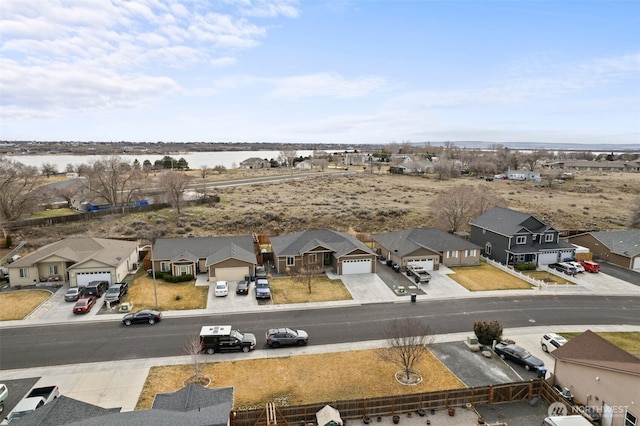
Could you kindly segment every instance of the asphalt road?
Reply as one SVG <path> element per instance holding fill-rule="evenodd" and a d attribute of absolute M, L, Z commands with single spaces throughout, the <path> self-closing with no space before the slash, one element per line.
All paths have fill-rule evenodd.
<path fill-rule="evenodd" d="M 311 336 L 310 345 L 319 345 L 384 339 L 383 329 L 390 320 L 406 317 L 423 318 L 431 327 L 434 334 L 442 334 L 469 331 L 475 320 L 498 320 L 506 328 L 542 325 L 619 324 L 640 325 L 640 297 L 619 296 L 568 296 L 538 296 L 483 298 L 405 303 L 372 304 L 353 307 L 297 310 L 168 318 L 153 326 L 145 325 L 124 326 L 118 321 L 99 321 L 76 324 L 33 326 L 0 329 L 0 369 L 27 368 L 78 363 L 121 360 L 185 355 L 185 346 L 188 339 L 198 333 L 202 325 L 229 324 L 241 331 L 255 333 L 259 347 L 264 346 L 264 333 L 268 327 L 289 326 L 307 330 Z"/>

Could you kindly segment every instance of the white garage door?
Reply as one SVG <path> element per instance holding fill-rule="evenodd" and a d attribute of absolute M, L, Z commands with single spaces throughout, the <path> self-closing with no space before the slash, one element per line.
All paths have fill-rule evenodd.
<path fill-rule="evenodd" d="M 634 257 L 633 268 L 634 269 L 640 269 L 640 257 L 636 257 L 635 259 Z"/>
<path fill-rule="evenodd" d="M 107 281 L 111 285 L 111 274 L 108 272 L 92 272 L 90 273 L 78 273 L 76 277 L 77 285 L 80 286 L 86 285 L 93 281 Z"/>
<path fill-rule="evenodd" d="M 538 257 L 538 264 L 541 265 L 545 265 L 558 262 L 557 261 L 558 257 L 557 253 L 540 253 Z"/>
<path fill-rule="evenodd" d="M 342 275 L 352 274 L 371 273 L 372 269 L 371 259 L 356 259 L 352 260 L 342 260 Z"/>
<path fill-rule="evenodd" d="M 421 267 L 426 270 L 433 270 L 434 268 L 434 263 L 433 259 L 414 259 L 412 260 L 407 260 L 407 267 L 412 266 L 417 266 Z"/>
<path fill-rule="evenodd" d="M 215 268 L 215 276 L 217 281 L 239 281 L 244 279 L 244 276 L 249 274 L 249 266 L 243 267 Z"/>

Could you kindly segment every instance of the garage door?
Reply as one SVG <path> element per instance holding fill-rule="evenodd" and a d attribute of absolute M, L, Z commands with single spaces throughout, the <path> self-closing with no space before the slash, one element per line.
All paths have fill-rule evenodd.
<path fill-rule="evenodd" d="M 244 276 L 250 274 L 248 265 L 244 267 L 215 268 L 215 276 L 217 281 L 239 281 L 244 279 Z"/>
<path fill-rule="evenodd" d="M 108 272 L 101 271 L 103 272 L 79 273 L 77 274 L 76 279 L 78 286 L 88 285 L 87 284 L 93 281 L 107 281 L 111 285 L 111 274 Z"/>
<path fill-rule="evenodd" d="M 633 268 L 634 269 L 640 269 L 640 257 L 636 257 L 635 259 L 634 257 Z"/>
<path fill-rule="evenodd" d="M 407 267 L 411 266 L 413 267 L 417 266 L 421 267 L 426 270 L 433 270 L 434 268 L 434 260 L 432 259 L 415 259 L 411 260 L 407 260 L 406 265 L 407 263 Z"/>
<path fill-rule="evenodd" d="M 558 257 L 557 253 L 541 253 L 538 257 L 538 264 L 541 265 L 545 265 L 558 262 L 557 261 Z"/>
<path fill-rule="evenodd" d="M 356 259 L 352 260 L 342 260 L 342 274 L 344 275 L 351 274 L 372 273 L 372 263 L 371 259 Z"/>

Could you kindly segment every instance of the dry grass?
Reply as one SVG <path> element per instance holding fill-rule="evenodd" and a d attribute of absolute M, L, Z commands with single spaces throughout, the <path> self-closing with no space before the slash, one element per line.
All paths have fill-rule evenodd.
<path fill-rule="evenodd" d="M 243 409 L 261 407 L 268 401 L 275 401 L 280 405 L 294 405 L 328 401 L 375 397 L 460 388 L 465 386 L 435 357 L 429 353 L 415 368 L 424 378 L 423 382 L 415 386 L 405 386 L 398 384 L 393 375 L 399 367 L 379 360 L 376 350 L 366 350 L 323 354 L 249 360 L 203 364 L 201 372 L 213 379 L 208 388 L 234 386 L 235 409 Z M 193 375 L 193 371 L 190 365 L 155 367 L 151 370 L 135 409 L 150 409 L 156 393 L 174 392 L 182 388 L 186 379 Z"/>
<path fill-rule="evenodd" d="M 448 276 L 470 291 L 507 290 L 516 289 L 531 289 L 532 287 L 529 283 L 497 268 L 483 261 L 479 266 L 450 267 L 455 273 Z"/>
<path fill-rule="evenodd" d="M 206 308 L 208 293 L 208 286 L 196 286 L 194 280 L 181 283 L 170 283 L 160 279 L 156 279 L 156 285 L 158 300 L 158 309 L 162 311 L 165 310 L 179 310 L 202 309 Z M 155 297 L 153 281 L 152 277 L 147 276 L 145 272 L 137 275 L 130 287 L 126 302 L 132 302 L 136 311 L 142 309 L 156 309 Z"/>
<path fill-rule="evenodd" d="M 270 279 L 270 283 L 273 303 L 278 304 L 304 303 L 346 300 L 351 300 L 352 296 L 343 284 L 341 280 L 330 280 L 327 276 L 322 276 L 315 279 L 314 283 L 311 288 L 310 294 L 307 286 L 290 277 Z"/>
<path fill-rule="evenodd" d="M 552 284 L 570 285 L 574 285 L 574 283 L 552 273 L 545 271 L 523 271 L 523 274 L 527 275 L 535 279 L 546 282 Z"/>
<path fill-rule="evenodd" d="M 51 292 L 43 290 L 20 290 L 0 293 L 0 321 L 18 320 L 22 319 L 40 305 L 44 301 L 51 296 Z"/>
<path fill-rule="evenodd" d="M 626 351 L 633 354 L 640 355 L 640 332 L 597 332 L 596 334 L 613 344 Z M 579 332 L 562 332 L 561 335 L 570 340 L 580 334 Z"/>

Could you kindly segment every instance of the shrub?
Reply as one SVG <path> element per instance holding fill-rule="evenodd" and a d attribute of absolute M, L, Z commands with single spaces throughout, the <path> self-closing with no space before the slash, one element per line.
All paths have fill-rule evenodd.
<path fill-rule="evenodd" d="M 474 321 L 474 332 L 477 338 L 479 343 L 483 345 L 491 345 L 495 339 L 495 341 L 500 341 L 502 336 L 503 328 L 499 322 L 494 320 L 489 322 L 478 320 Z"/>
<path fill-rule="evenodd" d="M 515 265 L 515 269 L 521 271 L 530 270 L 534 270 L 536 269 L 536 265 L 532 263 L 519 263 Z"/>
<path fill-rule="evenodd" d="M 192 275 L 188 274 L 184 275 L 180 275 L 174 276 L 169 274 L 165 274 L 163 278 L 166 281 L 174 283 L 190 281 L 194 279 Z"/>

